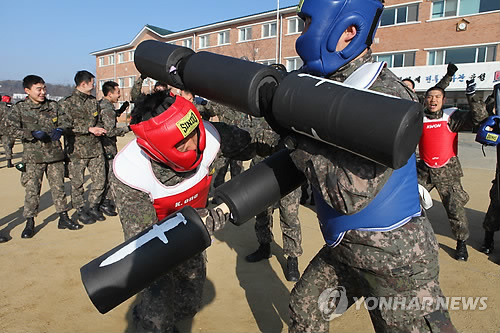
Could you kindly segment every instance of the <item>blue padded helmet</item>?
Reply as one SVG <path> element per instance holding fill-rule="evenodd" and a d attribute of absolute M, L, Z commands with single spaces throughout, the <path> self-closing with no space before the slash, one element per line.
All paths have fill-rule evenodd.
<path fill-rule="evenodd" d="M 304 62 L 303 71 L 320 76 L 327 76 L 362 53 L 365 49 L 371 45 L 373 40 L 384 5 L 378 0 L 301 0 L 297 8 L 297 14 L 303 19 L 310 18 L 311 22 L 307 30 L 296 40 L 296 51 Z M 337 44 L 343 32 L 352 24 L 356 27 L 357 33 L 346 48 L 340 51 L 336 51 Z"/>
<path fill-rule="evenodd" d="M 476 136 L 476 141 L 485 145 L 495 146 L 500 143 L 500 116 L 493 115 L 487 118 L 480 124 Z"/>

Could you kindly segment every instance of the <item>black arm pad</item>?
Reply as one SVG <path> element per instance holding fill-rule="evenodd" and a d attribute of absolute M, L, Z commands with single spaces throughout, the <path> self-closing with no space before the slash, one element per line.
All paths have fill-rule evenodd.
<path fill-rule="evenodd" d="M 423 107 L 418 103 L 363 89 L 358 89 L 339 83 L 303 74 L 293 73 L 284 78 L 278 87 L 273 99 L 272 113 L 278 124 L 283 127 L 333 145 L 394 169 L 404 166 L 414 152 L 422 131 Z"/>

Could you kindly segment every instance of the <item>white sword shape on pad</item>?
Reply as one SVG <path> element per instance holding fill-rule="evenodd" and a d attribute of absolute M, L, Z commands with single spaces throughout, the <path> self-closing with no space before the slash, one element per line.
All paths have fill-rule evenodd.
<path fill-rule="evenodd" d="M 119 261 L 123 259 L 132 253 L 139 248 L 155 238 L 159 238 L 163 243 L 167 244 L 168 240 L 165 234 L 168 231 L 176 227 L 182 223 L 187 224 L 186 218 L 182 214 L 178 213 L 176 215 L 167 221 L 159 225 L 155 224 L 151 227 L 153 228 L 145 234 L 133 241 L 123 247 L 111 255 L 102 262 L 98 267 L 104 267 L 110 265 Z"/>

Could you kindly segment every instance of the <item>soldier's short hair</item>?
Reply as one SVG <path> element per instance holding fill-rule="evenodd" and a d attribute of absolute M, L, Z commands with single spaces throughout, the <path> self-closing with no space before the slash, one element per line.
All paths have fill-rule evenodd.
<path fill-rule="evenodd" d="M 114 91 L 116 87 L 120 86 L 115 82 L 113 81 L 106 81 L 102 86 L 102 91 L 104 96 L 107 96 L 109 93 Z"/>
<path fill-rule="evenodd" d="M 40 83 L 45 84 L 45 81 L 40 76 L 34 75 L 27 75 L 23 80 L 23 88 L 31 89 L 32 86 Z"/>
<path fill-rule="evenodd" d="M 412 79 L 408 78 L 406 78 L 402 80 L 403 82 L 406 81 L 410 83 L 411 83 L 413 90 L 415 87 L 415 83 Z"/>
<path fill-rule="evenodd" d="M 86 82 L 86 83 L 91 81 L 91 80 L 96 77 L 91 73 L 85 70 L 80 70 L 82 71 L 78 71 L 75 76 L 74 79 L 76 86 L 79 86 L 81 83 Z"/>
<path fill-rule="evenodd" d="M 430 92 L 436 90 L 440 91 L 442 94 L 444 98 L 445 96 L 445 90 L 442 88 L 438 86 L 434 86 L 430 88 L 426 91 L 425 95 L 426 97 L 429 93 Z"/>

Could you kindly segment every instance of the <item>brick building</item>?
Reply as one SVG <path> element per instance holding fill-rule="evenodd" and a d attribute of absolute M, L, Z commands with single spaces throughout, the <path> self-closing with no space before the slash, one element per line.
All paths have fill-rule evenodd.
<path fill-rule="evenodd" d="M 475 76 L 478 90 L 485 97 L 490 93 L 494 84 L 500 81 L 500 63 L 498 55 L 500 48 L 500 0 L 385 0 L 385 7 L 372 49 L 376 60 L 387 61 L 389 67 L 401 78 L 411 77 L 416 83 L 416 90 L 421 93 L 436 83 L 446 72 L 446 64 L 453 62 L 460 68 L 447 91 L 448 104 L 461 106 L 467 103 L 463 93 L 466 84 L 465 80 Z M 266 64 L 278 62 L 284 64 L 290 71 L 298 68 L 303 64 L 295 51 L 294 43 L 303 29 L 303 21 L 296 16 L 296 6 L 240 17 L 176 32 L 153 26 L 147 24 L 128 44 L 112 47 L 91 53 L 96 56 L 97 98 L 103 97 L 100 88 L 105 81 L 112 80 L 118 83 L 122 90 L 122 100 L 129 100 L 130 90 L 135 79 L 139 74 L 133 63 L 134 50 L 140 42 L 151 39 L 188 47 L 196 51 L 207 51 L 250 60 Z M 154 81 L 148 79 L 144 82 L 143 91 L 148 92 L 153 88 Z"/>

